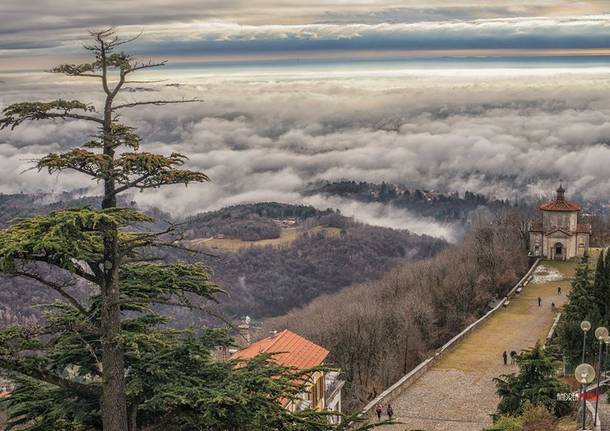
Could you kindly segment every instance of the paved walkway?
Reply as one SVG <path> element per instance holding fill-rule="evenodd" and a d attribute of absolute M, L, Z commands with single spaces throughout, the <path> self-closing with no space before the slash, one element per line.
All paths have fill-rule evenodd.
<path fill-rule="evenodd" d="M 502 352 L 514 350 L 518 352 L 533 346 L 538 339 L 545 340 L 556 313 L 551 309 L 551 302 L 558 306 L 566 302 L 566 294 L 569 290 L 569 280 L 577 265 L 571 262 L 542 262 L 534 274 L 534 280 L 529 283 L 520 294 L 512 298 L 509 306 L 498 311 L 446 355 L 429 371 L 402 393 L 392 404 L 396 420 L 403 424 L 381 427 L 385 431 L 472 431 L 479 430 L 492 424 L 490 416 L 496 409 L 499 400 L 495 392 L 495 385 L 492 379 L 502 374 L 516 372 L 516 366 L 503 366 Z M 538 308 L 537 297 L 542 297 L 542 306 Z M 562 287 L 562 295 L 557 294 L 557 287 Z"/>
<path fill-rule="evenodd" d="M 601 426 L 601 431 L 610 431 L 610 405 L 607 400 L 607 396 L 603 393 L 600 397 L 598 414 L 600 418 Z"/>

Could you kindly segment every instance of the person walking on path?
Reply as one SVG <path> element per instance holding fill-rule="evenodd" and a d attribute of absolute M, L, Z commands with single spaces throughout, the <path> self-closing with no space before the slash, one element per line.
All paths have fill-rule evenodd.
<path fill-rule="evenodd" d="M 388 416 L 389 420 L 393 420 L 392 419 L 394 413 L 391 405 L 389 403 L 387 406 L 386 412 Z"/>
<path fill-rule="evenodd" d="M 511 361 L 511 365 L 517 364 L 516 363 L 517 352 L 513 350 L 513 351 L 510 352 Z"/>
<path fill-rule="evenodd" d="M 561 287 L 558 287 L 557 290 L 557 294 L 560 295 L 561 295 Z"/>
<path fill-rule="evenodd" d="M 507 360 L 508 356 L 507 351 L 504 351 L 502 355 L 503 357 L 504 366 L 505 365 L 507 365 Z"/>
<path fill-rule="evenodd" d="M 381 404 L 377 404 L 376 409 L 377 410 L 375 410 L 379 421 L 381 420 L 382 410 L 382 406 Z"/>
<path fill-rule="evenodd" d="M 539 296 L 538 298 L 538 305 L 540 308 L 542 300 Z"/>

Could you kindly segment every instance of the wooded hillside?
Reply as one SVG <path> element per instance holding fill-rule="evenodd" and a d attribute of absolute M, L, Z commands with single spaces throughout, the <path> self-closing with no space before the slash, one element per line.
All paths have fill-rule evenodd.
<path fill-rule="evenodd" d="M 272 219 L 289 217 L 296 219 L 299 233 L 295 240 L 280 246 L 249 247 L 235 252 L 213 249 L 214 257 L 193 255 L 176 250 L 165 250 L 161 256 L 168 262 L 179 260 L 194 261 L 203 260 L 212 268 L 215 280 L 227 293 L 216 310 L 227 318 L 233 319 L 248 315 L 258 318 L 281 315 L 296 307 L 301 307 L 319 295 L 332 293 L 357 282 L 378 278 L 394 265 L 401 262 L 433 256 L 447 245 L 444 241 L 403 231 L 360 224 L 331 210 L 319 211 L 312 207 L 272 203 L 261 203 L 249 205 L 239 205 L 189 218 L 183 227 L 184 237 L 190 239 L 222 233 L 230 237 L 253 242 L 273 235 L 281 229 Z M 26 282 L 17 278 L 0 278 L 0 325 L 35 320 L 40 312 L 31 306 L 50 302 L 57 297 L 43 286 L 29 288 L 27 296 L 23 294 Z M 49 204 L 39 196 L 35 198 L 27 195 L 13 195 L 12 199 L 5 198 L 12 206 L 3 213 L 12 215 L 17 209 L 26 207 L 30 214 L 44 213 L 50 207 L 55 208 L 58 203 Z M 198 323 L 204 316 L 173 309 L 176 324 L 182 326 Z M 163 220 L 169 220 L 169 216 L 155 211 L 146 211 L 157 218 L 157 224 L 163 226 Z M 334 229 L 339 234 L 331 235 L 322 230 L 314 230 L 314 226 L 326 226 Z M 61 205 L 76 206 L 79 200 L 67 199 Z M 78 285 L 70 288 L 76 296 L 82 295 Z"/>
<path fill-rule="evenodd" d="M 353 409 L 366 403 L 422 361 L 431 350 L 439 347 L 489 309 L 492 304 L 506 293 L 527 270 L 528 264 L 522 237 L 519 233 L 519 216 L 513 213 L 497 220 L 492 224 L 476 226 L 466 237 L 462 245 L 448 248 L 432 258 L 403 264 L 390 271 L 380 280 L 357 284 L 332 295 L 321 296 L 302 309 L 293 311 L 284 316 L 268 320 L 263 326 L 262 334 L 274 329 L 289 328 L 321 344 L 331 351 L 331 361 L 341 368 L 347 381 L 346 392 L 346 406 Z"/>

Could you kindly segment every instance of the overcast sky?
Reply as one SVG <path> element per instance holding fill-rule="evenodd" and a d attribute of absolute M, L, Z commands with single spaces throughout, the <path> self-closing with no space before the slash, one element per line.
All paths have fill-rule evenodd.
<path fill-rule="evenodd" d="M 0 69 L 37 68 L 49 61 L 48 56 L 64 58 L 77 54 L 87 30 L 115 26 L 123 35 L 145 33 L 134 49 L 144 55 L 172 57 L 174 61 L 190 61 L 197 59 L 264 57 L 305 57 L 328 52 L 343 53 L 352 51 L 357 55 L 390 51 L 394 54 L 399 51 L 469 50 L 582 50 L 609 50 L 610 2 L 603 0 L 506 0 L 502 1 L 462 0 L 356 0 L 352 1 L 336 0 L 297 1 L 293 0 L 94 0 L 5 0 L 0 3 Z"/>
<path fill-rule="evenodd" d="M 340 208 L 369 222 L 450 237 L 452 228 L 378 207 L 302 195 L 309 183 L 324 180 L 388 181 L 447 192 L 470 190 L 502 198 L 538 197 L 553 190 L 561 179 L 568 188 L 568 194 L 607 202 L 610 191 L 610 63 L 602 57 L 610 52 L 610 1 L 540 1 L 416 0 L 412 1 L 322 0 L 298 3 L 291 0 L 201 0 L 147 1 L 6 0 L 0 2 L 0 109 L 16 101 L 64 98 L 99 103 L 102 93 L 92 82 L 40 73 L 56 63 L 80 57 L 87 30 L 113 25 L 123 36 L 144 32 L 131 49 L 145 57 L 168 58 L 173 66 L 192 61 L 195 67 L 169 67 L 153 76 L 158 82 L 134 85 L 121 96 L 122 100 L 202 97 L 204 104 L 136 109 L 121 118 L 141 133 L 146 151 L 181 152 L 189 156 L 189 166 L 205 171 L 213 179 L 211 184 L 167 188 L 135 195 L 137 202 L 183 215 L 243 202 L 267 201 L 300 202 Z M 61 191 L 85 186 L 95 193 L 96 186 L 74 173 L 51 177 L 26 170 L 36 158 L 83 144 L 93 132 L 86 123 L 28 123 L 13 131 L 0 131 L 0 192 Z M 479 59 L 462 64 L 382 62 L 383 57 L 472 56 L 533 56 L 535 62 L 519 58 L 491 64 Z M 540 63 L 540 58 L 565 55 L 578 56 L 584 60 Z M 205 62 L 234 61 L 241 66 L 209 68 Z M 332 63 L 349 58 L 368 58 L 369 62 Z M 274 67 L 258 67 L 261 59 L 276 61 Z M 313 60 L 286 66 L 276 60 Z M 589 54 L 599 54 L 594 63 L 589 63 Z"/>

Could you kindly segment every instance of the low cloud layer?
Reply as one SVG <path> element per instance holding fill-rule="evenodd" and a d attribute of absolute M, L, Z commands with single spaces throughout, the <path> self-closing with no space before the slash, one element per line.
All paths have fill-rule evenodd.
<path fill-rule="evenodd" d="M 441 238 L 453 243 L 457 242 L 462 237 L 463 231 L 463 227 L 457 224 L 445 223 L 441 223 L 433 219 L 417 216 L 402 208 L 397 208 L 379 203 L 365 203 L 337 197 L 332 197 L 317 195 L 303 198 L 303 203 L 318 208 L 331 208 L 340 210 L 343 215 L 354 218 L 356 220 L 370 225 L 386 227 L 397 229 L 405 229 L 417 234 L 425 234 Z"/>
<path fill-rule="evenodd" d="M 145 85 L 154 91 L 125 93 L 124 99 L 202 97 L 203 103 L 132 110 L 123 117 L 143 135 L 146 150 L 167 153 L 178 151 L 190 156 L 189 166 L 205 171 L 212 179 L 212 183 L 187 187 L 175 186 L 134 195 L 134 199 L 144 206 L 156 206 L 180 216 L 242 202 L 268 201 L 303 202 L 302 190 L 311 182 L 326 180 L 389 181 L 413 187 L 448 192 L 469 190 L 501 198 L 535 197 L 554 189 L 561 179 L 567 186 L 569 195 L 607 202 L 610 191 L 610 75 L 606 69 L 441 69 L 431 70 L 378 68 L 373 65 L 365 70 L 285 70 L 223 73 L 166 71 L 165 82 Z M 9 193 L 97 186 L 74 173 L 51 177 L 31 171 L 20 173 L 32 164 L 28 161 L 51 151 L 61 151 L 86 140 L 93 130 L 77 121 L 64 126 L 55 122 L 24 125 L 14 131 L 0 131 L 0 192 Z M 100 101 L 90 84 L 78 84 L 56 77 L 46 78 L 9 75 L 1 78 L 2 106 L 22 99 L 78 98 Z M 403 226 L 426 234 L 428 221 L 417 221 L 370 206 L 356 208 L 345 202 L 325 202 L 318 197 L 317 205 L 341 206 L 364 221 L 395 227 Z M 441 236 L 451 236 L 446 226 L 429 227 Z M 176 81 L 185 82 L 179 87 L 164 85 Z"/>

